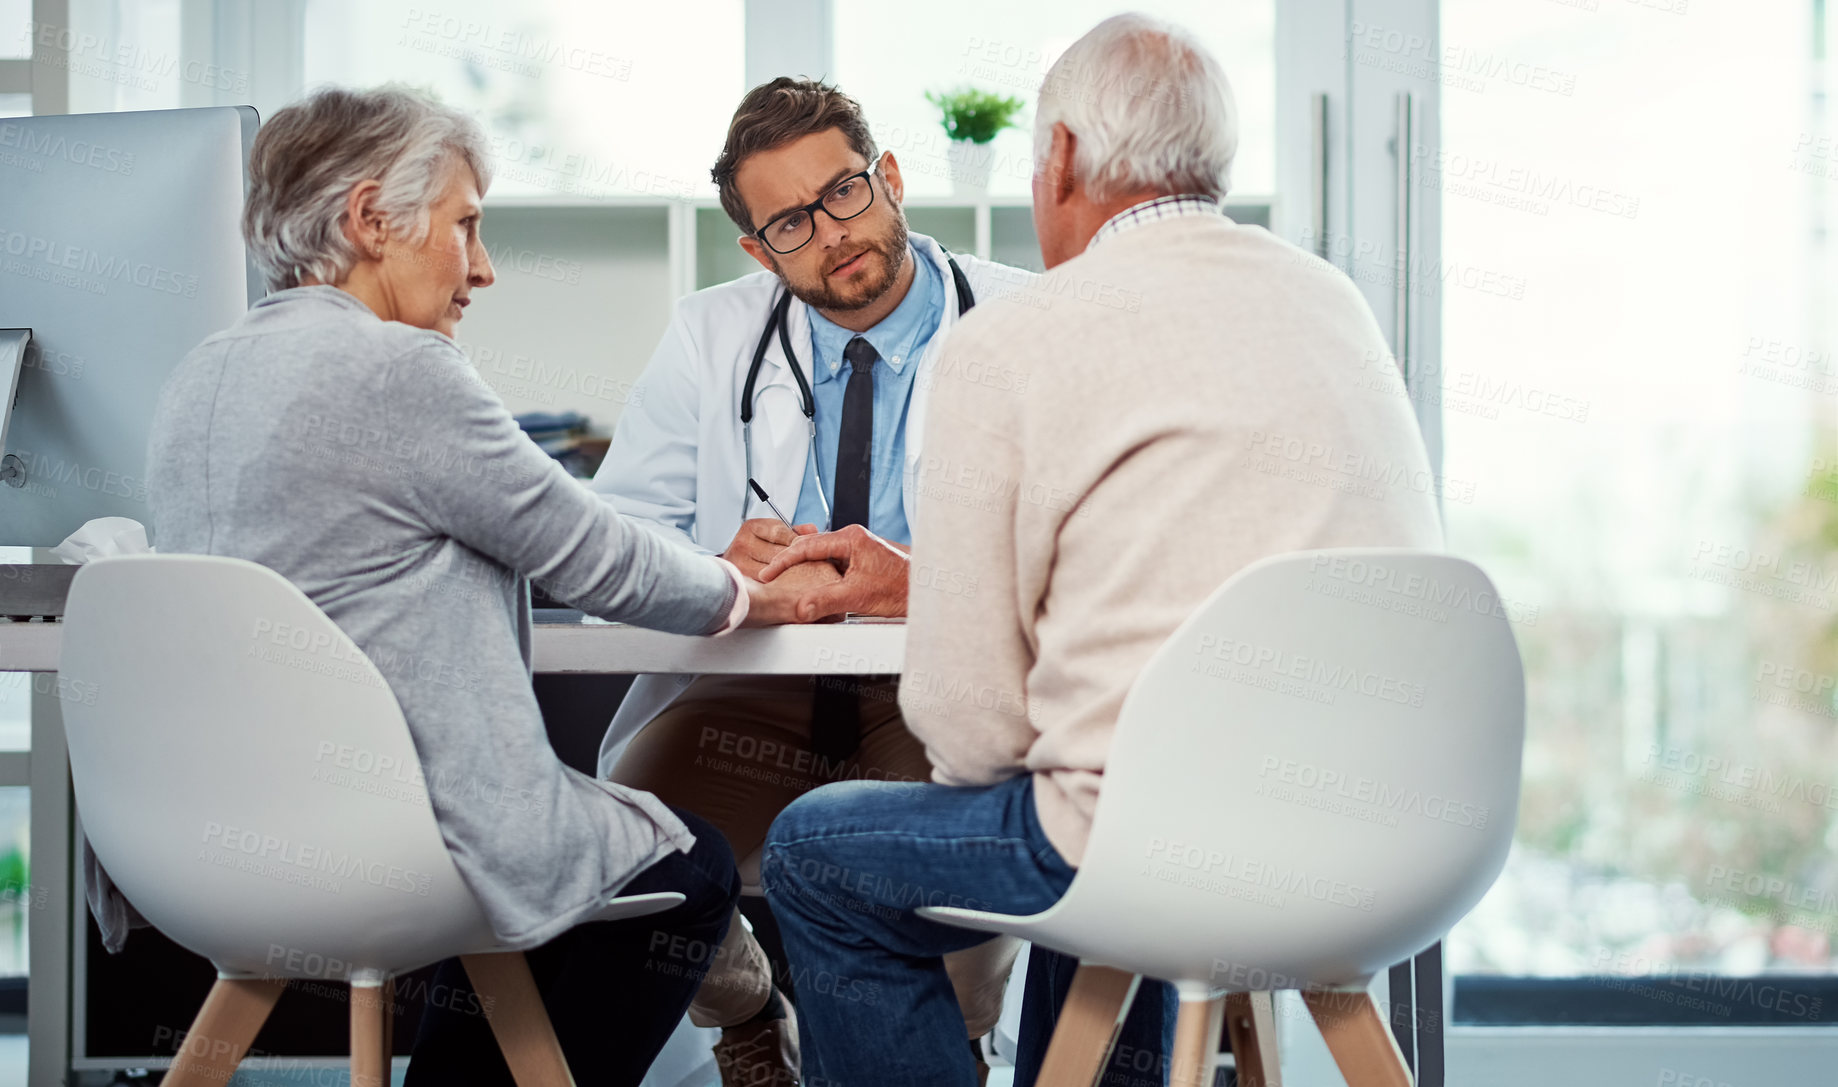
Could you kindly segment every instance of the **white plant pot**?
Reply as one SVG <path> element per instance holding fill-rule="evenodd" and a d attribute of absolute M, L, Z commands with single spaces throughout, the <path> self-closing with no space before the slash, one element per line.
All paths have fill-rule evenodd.
<path fill-rule="evenodd" d="M 954 194 L 959 197 L 983 198 L 987 196 L 993 168 L 994 152 L 992 143 L 979 144 L 966 140 L 952 140 L 948 147 L 948 163 Z"/>

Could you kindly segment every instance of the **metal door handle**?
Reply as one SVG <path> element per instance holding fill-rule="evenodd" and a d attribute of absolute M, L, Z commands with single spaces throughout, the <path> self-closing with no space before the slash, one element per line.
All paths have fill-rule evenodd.
<path fill-rule="evenodd" d="M 1328 216 L 1328 190 L 1327 177 L 1328 155 L 1328 132 L 1327 127 L 1328 97 L 1324 92 L 1310 95 L 1309 110 L 1311 137 L 1311 186 L 1309 199 L 1310 223 L 1313 250 L 1317 256 L 1327 260 L 1330 251 L 1327 238 Z"/>
<path fill-rule="evenodd" d="M 1407 388 L 1409 384 L 1411 340 L 1411 262 L 1413 165 L 1411 152 L 1414 136 L 1414 95 L 1410 92 L 1399 92 L 1396 97 L 1396 264 L 1394 310 L 1394 352 Z"/>

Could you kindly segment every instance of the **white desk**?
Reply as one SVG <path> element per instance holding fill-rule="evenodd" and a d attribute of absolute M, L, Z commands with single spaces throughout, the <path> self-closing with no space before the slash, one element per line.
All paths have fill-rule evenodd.
<path fill-rule="evenodd" d="M 720 638 L 672 635 L 630 626 L 571 623 L 539 623 L 534 627 L 533 666 L 537 673 L 893 674 L 900 672 L 905 640 L 905 624 L 827 624 L 741 630 Z M 0 620 L 0 672 L 56 672 L 62 640 L 62 624 Z"/>
<path fill-rule="evenodd" d="M 533 669 L 539 673 L 896 674 L 902 670 L 905 624 L 830 624 L 741 630 L 720 638 L 671 635 L 629 626 L 574 623 L 537 623 L 533 638 Z M 34 888 L 28 963 L 33 978 L 28 1020 L 31 1083 L 62 1083 L 66 1068 L 98 1066 L 72 1051 L 72 940 L 83 931 L 82 891 L 73 884 L 72 806 L 64 732 L 56 697 L 35 692 L 32 701 L 32 750 L 25 753 L 0 753 L 0 785 L 31 785 L 31 842 Z M 62 642 L 62 624 L 0 620 L 0 672 L 56 672 Z M 342 1066 L 341 1060 L 303 1062 Z M 35 890 L 42 885 L 48 892 L 41 900 Z"/>
<path fill-rule="evenodd" d="M 739 630 L 719 638 L 666 634 L 629 626 L 540 623 L 534 628 L 533 667 L 537 673 L 602 673 L 783 674 L 896 674 L 901 672 L 906 630 L 905 624 L 824 624 Z"/>

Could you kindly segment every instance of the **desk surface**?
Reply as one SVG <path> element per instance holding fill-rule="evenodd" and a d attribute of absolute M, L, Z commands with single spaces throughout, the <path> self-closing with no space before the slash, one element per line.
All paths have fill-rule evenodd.
<path fill-rule="evenodd" d="M 637 627 L 574 623 L 536 623 L 533 641 L 533 666 L 537 673 L 835 674 L 897 674 L 902 670 L 905 624 L 829 624 L 746 629 L 718 638 L 666 634 Z M 56 672 L 62 638 L 62 624 L 0 620 L 0 671 Z"/>

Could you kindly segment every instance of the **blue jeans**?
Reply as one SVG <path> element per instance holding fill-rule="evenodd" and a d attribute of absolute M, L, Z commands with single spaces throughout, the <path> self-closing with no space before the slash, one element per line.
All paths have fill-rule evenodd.
<path fill-rule="evenodd" d="M 1075 873 L 1047 840 L 1036 816 L 1031 775 L 1023 775 L 999 785 L 977 789 L 879 781 L 845 781 L 809 792 L 782 811 L 769 832 L 762 861 L 762 882 L 781 931 L 797 992 L 806 1087 L 976 1087 L 975 1066 L 941 955 L 981 944 L 990 934 L 928 922 L 912 912 L 919 906 L 952 906 L 1015 914 L 1034 914 L 1062 898 Z M 1031 1087 L 1075 961 L 1037 947 L 1032 952 L 1016 1087 Z M 1172 987 L 1145 982 L 1132 1008 L 1117 1052 L 1154 1052 L 1156 1069 L 1166 1069 L 1175 1009 Z M 1146 1087 L 1142 1073 L 1118 1067 L 1114 1059 L 1103 1083 Z"/>

